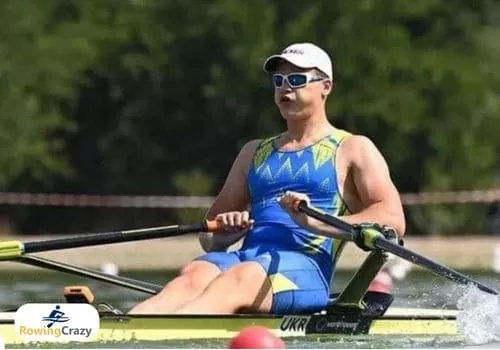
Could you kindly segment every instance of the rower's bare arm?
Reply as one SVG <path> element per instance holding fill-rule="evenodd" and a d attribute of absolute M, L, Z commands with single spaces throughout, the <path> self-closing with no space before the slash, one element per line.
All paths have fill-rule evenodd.
<path fill-rule="evenodd" d="M 349 208 L 354 209 L 354 214 L 339 217 L 350 224 L 372 223 L 390 226 L 396 230 L 400 236 L 404 235 L 405 229 L 405 219 L 400 196 L 391 178 L 388 166 L 382 155 L 373 143 L 367 137 L 355 135 L 350 137 L 344 141 L 338 151 L 337 159 L 344 158 L 341 162 L 347 169 L 349 180 L 354 184 L 354 195 L 356 204 L 347 202 Z M 342 239 L 342 232 L 330 225 L 324 223 L 296 210 L 296 202 L 303 200 L 309 203 L 309 199 L 305 194 L 289 192 L 278 200 L 286 211 L 290 213 L 295 222 L 318 234 Z"/>
<path fill-rule="evenodd" d="M 248 213 L 241 213 L 248 210 L 250 202 L 247 183 L 247 175 L 250 163 L 259 144 L 260 140 L 253 140 L 244 145 L 235 160 L 230 170 L 222 189 L 209 210 L 206 215 L 207 219 L 212 220 L 216 218 L 221 220 L 225 226 L 231 226 L 231 220 L 233 225 L 238 224 L 238 221 L 249 221 Z M 237 231 L 231 230 L 215 234 L 209 232 L 201 233 L 199 237 L 199 241 L 204 251 L 223 251 L 243 237 L 251 226 L 247 226 L 247 228 Z"/>
<path fill-rule="evenodd" d="M 348 138 L 342 146 L 345 154 L 349 155 L 349 164 L 351 168 L 354 185 L 362 208 L 359 212 L 341 218 L 352 224 L 357 224 L 367 222 L 372 222 L 393 227 L 400 236 L 404 235 L 406 227 L 404 213 L 399 193 L 392 180 L 387 163 L 383 156 L 371 140 L 364 136 L 355 136 Z"/>
<path fill-rule="evenodd" d="M 250 201 L 249 197 L 247 181 L 247 173 L 255 152 L 259 144 L 260 140 L 252 140 L 244 145 L 233 163 L 225 182 L 220 192 L 213 203 L 211 207 L 206 214 L 206 218 L 211 220 L 215 218 L 218 214 L 233 211 L 243 211 L 248 210 Z"/>
<path fill-rule="evenodd" d="M 372 223 L 390 226 L 396 230 L 400 236 L 404 235 L 405 227 L 405 218 L 399 194 L 391 179 L 387 163 L 376 147 L 368 138 L 361 136 L 352 136 L 341 145 L 342 156 L 345 156 L 346 164 L 355 187 L 357 199 L 356 203 L 348 203 L 350 208 L 359 208 L 354 214 L 339 217 L 350 224 Z M 300 193 L 288 192 L 279 199 L 280 203 L 298 224 L 318 234 L 342 239 L 342 232 L 336 228 L 296 210 L 296 202 L 303 200 L 309 204 L 309 199 L 307 195 Z"/>

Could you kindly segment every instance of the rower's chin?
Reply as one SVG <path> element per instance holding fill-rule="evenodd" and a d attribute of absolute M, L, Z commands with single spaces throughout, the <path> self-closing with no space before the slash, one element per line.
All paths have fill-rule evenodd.
<path fill-rule="evenodd" d="M 299 121 L 307 119 L 307 116 L 302 109 L 280 109 L 281 114 L 284 119 L 288 121 Z"/>

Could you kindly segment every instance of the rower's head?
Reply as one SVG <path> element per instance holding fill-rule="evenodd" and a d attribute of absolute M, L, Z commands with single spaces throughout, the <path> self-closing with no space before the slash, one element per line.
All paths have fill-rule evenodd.
<path fill-rule="evenodd" d="M 296 43 L 287 47 L 279 54 L 270 56 L 264 63 L 264 71 L 272 74 L 272 81 L 275 89 L 274 98 L 276 104 L 279 108 L 281 113 L 285 119 L 306 119 L 313 115 L 323 112 L 327 98 L 334 88 L 334 65 L 328 54 L 321 48 L 311 43 Z"/>

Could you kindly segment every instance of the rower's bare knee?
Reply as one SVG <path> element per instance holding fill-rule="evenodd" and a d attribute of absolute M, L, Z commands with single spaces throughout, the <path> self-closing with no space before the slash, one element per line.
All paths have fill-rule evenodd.
<path fill-rule="evenodd" d="M 179 275 L 167 284 L 160 294 L 175 292 L 190 294 L 199 294 L 216 278 L 221 274 L 220 269 L 215 265 L 209 262 L 203 261 L 193 261 L 184 267 Z"/>
<path fill-rule="evenodd" d="M 128 312 L 132 314 L 142 314 L 167 313 L 174 312 L 184 305 L 199 296 L 205 289 L 221 272 L 217 266 L 211 263 L 203 261 L 194 261 L 189 264 L 182 270 L 181 274 L 170 282 L 157 294 L 137 305 Z"/>
<path fill-rule="evenodd" d="M 269 312 L 271 308 L 272 300 L 272 290 L 270 281 L 261 265 L 255 262 L 244 262 L 233 267 L 220 275 L 214 283 L 221 283 L 224 287 L 225 297 L 229 303 L 235 304 L 236 308 L 258 312 L 258 311 Z"/>

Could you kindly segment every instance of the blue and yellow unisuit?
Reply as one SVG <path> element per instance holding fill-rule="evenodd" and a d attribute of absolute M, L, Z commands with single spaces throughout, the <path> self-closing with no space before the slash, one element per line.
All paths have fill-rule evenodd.
<path fill-rule="evenodd" d="M 197 259 L 215 263 L 223 272 L 238 263 L 246 261 L 255 261 L 262 265 L 271 280 L 273 289 L 273 299 L 272 312 L 278 314 L 294 312 L 306 312 L 323 308 L 328 302 L 331 278 L 336 260 L 343 246 L 340 241 L 311 233 L 296 224 L 280 206 L 276 199 L 287 191 L 293 191 L 307 194 L 313 206 L 334 215 L 342 215 L 347 213 L 347 208 L 339 194 L 335 164 L 336 152 L 342 140 L 350 134 L 344 130 L 336 129 L 334 133 L 299 151 L 281 151 L 275 147 L 274 141 L 278 136 L 262 141 L 255 153 L 248 175 L 248 183 L 251 202 L 251 216 L 255 221 L 254 227 L 246 236 L 240 250 L 233 252 L 211 252 Z"/>

